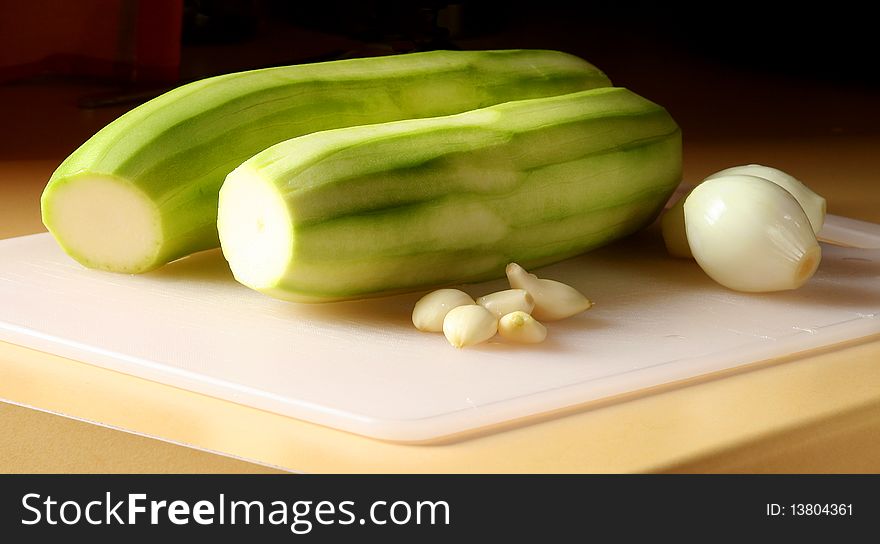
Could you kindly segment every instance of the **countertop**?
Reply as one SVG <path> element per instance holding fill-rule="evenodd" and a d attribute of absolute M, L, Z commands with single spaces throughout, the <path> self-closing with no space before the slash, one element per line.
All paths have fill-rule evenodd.
<path fill-rule="evenodd" d="M 394 444 L 353 435 L 0 342 L 0 416 L 0 472 L 456 472 L 879 472 L 880 460 L 880 337 L 795 358 L 760 362 L 733 371 L 595 403 L 477 435 L 429 445 Z M 623 56 L 607 70 L 613 79 L 666 106 L 684 129 L 684 182 L 695 183 L 712 172 L 737 164 L 760 163 L 775 166 L 794 174 L 828 199 L 828 212 L 880 223 L 880 111 L 877 107 L 880 92 L 871 86 L 748 72 L 699 60 L 658 67 L 626 72 L 619 68 L 637 60 Z M 0 136 L 0 239 L 42 231 L 38 198 L 51 172 L 75 146 L 127 108 L 77 109 L 76 99 L 109 90 L 102 84 L 78 81 L 30 81 L 0 87 L 0 115 L 5 127 Z"/>

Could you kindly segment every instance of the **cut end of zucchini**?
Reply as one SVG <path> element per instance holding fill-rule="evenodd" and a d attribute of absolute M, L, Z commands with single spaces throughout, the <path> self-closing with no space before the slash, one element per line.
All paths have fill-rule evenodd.
<path fill-rule="evenodd" d="M 133 184 L 111 176 L 88 175 L 49 185 L 43 195 L 42 202 L 44 223 L 65 251 L 76 260 L 87 267 L 125 273 L 141 273 L 156 267 L 163 239 L 161 217 L 154 202 Z"/>
<path fill-rule="evenodd" d="M 239 168 L 228 175 L 220 191 L 218 221 L 217 225 L 223 253 L 235 277 L 240 283 L 257 290 L 269 289 L 277 285 L 285 273 L 293 251 L 293 234 L 292 222 L 284 199 L 275 186 L 247 168 Z"/>

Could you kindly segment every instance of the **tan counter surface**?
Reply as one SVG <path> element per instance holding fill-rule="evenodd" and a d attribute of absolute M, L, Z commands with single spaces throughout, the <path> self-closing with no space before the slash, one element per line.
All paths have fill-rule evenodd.
<path fill-rule="evenodd" d="M 761 362 L 739 370 L 601 403 L 479 435 L 433 445 L 400 445 L 360 437 L 0 342 L 0 455 L 1 472 L 243 472 L 283 470 L 319 472 L 880 472 L 880 339 L 868 341 L 795 359 Z M 818 83 L 798 86 L 768 76 L 760 85 L 717 74 L 713 83 L 695 81 L 686 98 L 675 99 L 675 90 L 630 83 L 631 87 L 667 106 L 683 127 L 685 136 L 685 180 L 692 183 L 721 168 L 752 162 L 770 164 L 795 174 L 828 198 L 830 212 L 880 223 L 880 137 L 876 91 Z M 44 231 L 39 217 L 39 194 L 53 169 L 73 147 L 124 110 L 119 108 L 84 110 L 75 108 L 75 98 L 102 88 L 82 84 L 30 83 L 0 86 L 0 238 Z M 708 94 L 726 88 L 724 96 Z"/>

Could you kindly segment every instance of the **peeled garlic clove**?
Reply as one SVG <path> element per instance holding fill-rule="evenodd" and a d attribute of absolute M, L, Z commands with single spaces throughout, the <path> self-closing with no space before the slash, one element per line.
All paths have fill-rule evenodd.
<path fill-rule="evenodd" d="M 685 227 L 684 212 L 684 205 L 687 195 L 684 195 L 670 208 L 665 212 L 661 218 L 661 230 L 665 245 L 669 254 L 675 257 L 684 258 L 694 258 L 688 243 Z"/>
<path fill-rule="evenodd" d="M 503 316 L 500 320 L 498 326 L 498 333 L 503 337 L 508 340 L 521 343 L 540 343 L 546 338 L 547 330 L 545 326 L 530 315 L 523 311 L 514 311 Z"/>
<path fill-rule="evenodd" d="M 821 258 L 821 250 L 806 214 L 798 202 L 788 191 L 765 179 L 746 175 L 732 175 L 705 181 L 695 188 L 684 203 L 685 225 L 690 248 L 702 269 L 717 282 L 734 290 L 750 292 L 762 292 L 795 289 L 807 281 L 815 272 Z"/>
<path fill-rule="evenodd" d="M 474 301 L 468 294 L 456 289 L 439 289 L 424 296 L 415 304 L 412 315 L 412 321 L 417 329 L 428 332 L 443 332 L 443 322 L 448 312 L 454 308 L 465 305 L 473 305 Z"/>
<path fill-rule="evenodd" d="M 520 289 L 508 289 L 480 297 L 476 300 L 477 304 L 481 305 L 500 318 L 505 315 L 517 311 L 522 311 L 526 313 L 531 313 L 534 307 L 534 299 L 526 290 Z"/>
<path fill-rule="evenodd" d="M 509 263 L 506 268 L 507 277 L 512 288 L 527 290 L 534 300 L 534 307 L 531 313 L 536 319 L 543 321 L 550 321 L 557 320 L 572 316 L 587 310 L 592 306 L 592 302 L 581 293 L 572 287 L 557 281 L 539 278 L 533 274 L 529 273 L 516 263 Z"/>
<path fill-rule="evenodd" d="M 460 348 L 481 343 L 490 339 L 497 333 L 498 321 L 495 315 L 481 305 L 472 304 L 457 307 L 450 310 L 444 319 L 442 329 L 448 341 L 456 348 Z"/>
<path fill-rule="evenodd" d="M 769 180 L 789 192 L 800 204 L 807 216 L 814 233 L 819 233 L 824 223 L 827 204 L 825 199 L 811 190 L 799 180 L 784 171 L 771 167 L 755 164 L 749 164 L 725 169 L 711 175 L 707 179 L 714 179 L 731 175 L 748 175 L 760 177 Z"/>

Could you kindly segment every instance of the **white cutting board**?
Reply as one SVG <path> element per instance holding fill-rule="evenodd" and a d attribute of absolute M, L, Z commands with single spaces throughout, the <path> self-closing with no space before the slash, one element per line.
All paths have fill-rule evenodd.
<path fill-rule="evenodd" d="M 710 281 L 693 262 L 667 258 L 657 231 L 649 231 L 618 244 L 539 270 L 540 275 L 573 284 L 595 301 L 595 308 L 577 317 L 550 324 L 547 342 L 527 347 L 496 342 L 465 350 L 452 349 L 442 335 L 417 332 L 409 322 L 416 294 L 349 303 L 302 305 L 275 300 L 236 284 L 218 251 L 201 253 L 145 275 L 131 276 L 87 270 L 64 255 L 47 233 L 0 241 L 0 336 L 2 340 L 347 431 L 392 441 L 425 441 L 604 398 L 880 333 L 880 250 L 862 250 L 823 246 L 824 257 L 816 276 L 804 288 L 791 292 L 759 295 L 735 294 Z M 503 281 L 464 287 L 475 297 L 507 286 Z"/>

